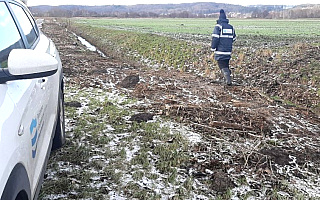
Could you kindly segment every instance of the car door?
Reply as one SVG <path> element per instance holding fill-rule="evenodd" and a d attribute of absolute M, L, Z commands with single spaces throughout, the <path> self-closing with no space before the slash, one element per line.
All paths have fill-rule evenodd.
<path fill-rule="evenodd" d="M 28 152 L 25 152 L 29 160 L 28 167 L 28 171 L 33 180 L 31 180 L 31 192 L 36 187 L 46 159 L 47 151 L 49 147 L 52 132 L 52 128 L 48 132 L 48 119 L 51 113 L 47 112 L 49 106 L 48 103 L 50 95 L 50 90 L 49 77 L 41 78 L 27 80 L 21 80 L 7 83 L 9 88 L 11 89 L 10 95 L 13 101 L 21 112 L 22 118 L 20 124 L 20 130 L 23 130 L 23 134 L 29 135 L 29 142 L 30 148 Z M 18 26 L 26 48 L 35 49 L 40 42 L 40 34 L 35 25 L 33 20 L 25 8 L 14 2 L 9 2 L 9 8 L 10 8 Z M 47 51 L 49 43 L 44 41 L 42 45 L 44 49 L 38 48 L 38 51 Z"/>
<path fill-rule="evenodd" d="M 30 169 L 31 167 L 30 157 L 32 157 L 32 140 L 31 142 L 32 135 L 28 132 L 27 121 L 31 121 L 33 116 L 39 111 L 39 106 L 28 108 L 28 105 L 37 105 L 31 101 L 37 101 L 37 90 L 36 80 L 28 80 L 26 81 L 11 81 L 1 84 L 0 89 L 1 94 L 0 109 L 1 116 L 0 117 L 0 157 L 1 161 L 0 170 L 0 192 L 2 191 L 12 171 L 18 163 L 21 163 L 25 169 Z M 6 69 L 8 66 L 8 59 L 11 49 L 26 48 L 26 44 L 9 10 L 9 4 L 5 1 L 0 1 L 0 8 L 0 70 Z M 25 115 L 26 119 L 21 117 Z"/>

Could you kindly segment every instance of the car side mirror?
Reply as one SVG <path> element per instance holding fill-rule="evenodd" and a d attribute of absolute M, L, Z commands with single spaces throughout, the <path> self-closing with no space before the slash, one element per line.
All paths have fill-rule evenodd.
<path fill-rule="evenodd" d="M 26 49 L 15 49 L 10 52 L 8 60 L 8 68 L 0 69 L 0 83 L 3 83 L 9 81 L 25 79 L 29 79 L 45 77 L 50 76 L 56 73 L 58 69 L 58 61 L 52 56 L 46 53 L 40 52 L 34 50 Z"/>

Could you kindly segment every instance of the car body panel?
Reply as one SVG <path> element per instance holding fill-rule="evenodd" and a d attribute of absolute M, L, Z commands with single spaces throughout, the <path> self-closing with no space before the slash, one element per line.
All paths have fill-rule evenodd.
<path fill-rule="evenodd" d="M 39 35 L 37 40 L 31 48 L 35 53 L 39 51 L 39 55 L 46 53 L 57 60 L 58 64 L 58 70 L 54 75 L 39 78 L 8 81 L 4 83 L 0 84 L 0 161 L 0 197 L 1 197 L 11 173 L 15 166 L 22 165 L 26 170 L 31 189 L 31 197 L 35 198 L 42 174 L 44 169 L 51 149 L 51 145 L 55 130 L 58 114 L 58 101 L 60 88 L 62 84 L 62 66 L 58 52 L 52 41 L 45 36 L 37 29 Z M 17 1 L 14 3 L 27 9 Z M 0 0 L 7 3 L 11 0 Z"/>

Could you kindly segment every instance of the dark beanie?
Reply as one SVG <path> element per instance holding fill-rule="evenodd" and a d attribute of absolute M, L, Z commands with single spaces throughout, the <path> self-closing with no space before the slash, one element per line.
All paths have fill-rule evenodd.
<path fill-rule="evenodd" d="M 222 9 L 221 8 L 220 13 L 219 19 L 226 19 L 226 15 L 224 10 Z"/>

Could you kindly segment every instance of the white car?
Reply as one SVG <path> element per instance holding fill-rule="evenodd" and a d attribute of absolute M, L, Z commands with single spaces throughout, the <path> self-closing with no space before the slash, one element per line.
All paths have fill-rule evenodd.
<path fill-rule="evenodd" d="M 48 158 L 52 149 L 56 149 L 62 146 L 65 142 L 64 119 L 63 84 L 62 67 L 59 55 L 52 41 L 45 36 L 38 28 L 34 20 L 26 6 L 18 0 L 0 0 L 0 194 L 1 200 L 26 200 L 37 199 L 41 185 Z"/>

